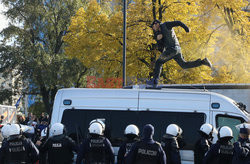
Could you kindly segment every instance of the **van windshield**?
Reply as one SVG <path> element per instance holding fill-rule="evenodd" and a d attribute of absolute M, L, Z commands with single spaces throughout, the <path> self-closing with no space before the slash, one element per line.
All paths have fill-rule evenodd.
<path fill-rule="evenodd" d="M 237 117 L 226 115 L 219 114 L 217 115 L 216 116 L 216 127 L 218 128 L 224 126 L 228 126 L 232 129 L 234 138 L 233 141 L 237 141 L 238 140 L 239 130 L 235 127 L 238 125 L 244 122 L 245 122 L 243 118 Z"/>
<path fill-rule="evenodd" d="M 63 112 L 62 122 L 66 127 L 67 134 L 78 143 L 84 138 L 87 137 L 89 124 L 93 120 L 98 118 L 106 120 L 105 121 L 106 128 L 104 133 L 106 137 L 110 140 L 113 146 L 120 146 L 124 139 L 124 130 L 128 124 L 133 124 L 137 125 L 141 133 L 144 125 L 147 124 L 151 124 L 155 127 L 154 140 L 160 142 L 162 137 L 165 133 L 167 125 L 174 123 L 178 125 L 184 130 L 182 135 L 186 143 L 184 149 L 189 150 L 193 149 L 195 143 L 199 137 L 198 131 L 200 127 L 205 121 L 205 113 L 190 113 L 168 112 L 146 111 L 136 111 L 96 110 L 90 110 L 68 109 Z"/>

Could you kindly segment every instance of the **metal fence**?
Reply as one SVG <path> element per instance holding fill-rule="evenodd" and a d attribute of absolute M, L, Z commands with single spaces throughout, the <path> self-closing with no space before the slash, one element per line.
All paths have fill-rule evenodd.
<path fill-rule="evenodd" d="M 10 106 L 0 105 L 0 115 L 3 116 L 2 124 L 11 123 L 16 123 L 16 122 L 17 116 L 16 118 L 17 111 L 15 106 Z"/>

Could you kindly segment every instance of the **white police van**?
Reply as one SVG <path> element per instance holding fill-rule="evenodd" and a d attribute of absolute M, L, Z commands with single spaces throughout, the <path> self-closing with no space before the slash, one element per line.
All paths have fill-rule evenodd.
<path fill-rule="evenodd" d="M 193 163 L 194 145 L 199 137 L 198 130 L 203 123 L 209 123 L 213 125 L 217 128 L 226 125 L 232 128 L 236 140 L 238 133 L 234 126 L 244 122 L 249 122 L 249 113 L 240 105 L 229 98 L 219 94 L 198 90 L 164 89 L 159 88 L 157 89 L 101 89 L 75 88 L 58 90 L 54 102 L 53 110 L 51 118 L 51 124 L 59 122 L 63 123 L 66 127 L 68 136 L 71 136 L 78 144 L 87 134 L 89 124 L 91 120 L 98 118 L 104 119 L 106 126 L 105 135 L 111 142 L 117 156 L 118 149 L 124 139 L 124 130 L 127 125 L 134 124 L 138 126 L 141 132 L 144 125 L 150 123 L 155 127 L 154 139 L 160 142 L 162 136 L 165 132 L 167 126 L 172 123 L 179 125 L 183 130 L 183 136 L 186 142 L 186 145 L 181 152 L 182 163 Z"/>

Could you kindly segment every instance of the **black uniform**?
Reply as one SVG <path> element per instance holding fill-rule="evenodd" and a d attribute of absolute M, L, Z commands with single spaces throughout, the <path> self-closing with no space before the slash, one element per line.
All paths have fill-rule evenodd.
<path fill-rule="evenodd" d="M 231 163 L 236 164 L 250 164 L 250 143 L 249 139 L 245 139 L 239 138 L 238 142 L 234 143 L 234 151 L 233 162 Z"/>
<path fill-rule="evenodd" d="M 125 157 L 128 153 L 130 150 L 132 146 L 135 142 L 139 141 L 139 140 L 136 135 L 127 135 L 127 139 L 120 147 L 118 153 L 117 160 L 117 164 L 124 164 L 125 162 Z"/>
<path fill-rule="evenodd" d="M 47 152 L 41 152 L 40 150 L 39 157 L 39 164 L 47 164 L 47 159 L 48 161 L 47 156 L 48 158 Z M 39 141 L 42 143 L 40 145 L 36 145 L 37 148 L 39 149 L 43 146 L 46 141 L 46 137 L 41 137 Z"/>
<path fill-rule="evenodd" d="M 154 132 L 154 128 L 152 125 L 148 124 L 144 126 L 143 133 L 143 137 L 142 141 L 137 142 L 133 145 L 131 149 L 125 158 L 125 163 L 128 164 L 166 164 L 166 156 L 160 144 L 154 141 L 152 137 L 153 137 Z"/>
<path fill-rule="evenodd" d="M 82 160 L 84 160 L 84 164 L 114 164 L 114 152 L 112 146 L 110 142 L 107 138 L 104 137 L 99 135 L 91 134 L 89 138 L 83 141 L 82 145 L 80 146 L 80 150 L 77 156 L 77 164 L 81 164 Z"/>
<path fill-rule="evenodd" d="M 179 149 L 180 149 L 177 139 L 178 138 L 172 135 L 166 134 L 163 137 L 161 144 L 163 148 L 164 152 L 165 151 L 167 159 L 167 164 L 181 164 L 181 159 Z"/>
<path fill-rule="evenodd" d="M 206 152 L 211 148 L 209 147 L 213 144 L 208 140 L 208 135 L 207 135 L 200 133 L 201 134 L 201 138 L 195 143 L 194 156 L 194 163 L 197 164 L 202 164 L 202 162 Z"/>
<path fill-rule="evenodd" d="M 39 151 L 38 150 L 30 139 L 27 139 L 21 135 L 13 135 L 8 138 L 7 141 L 5 141 L 0 149 L 0 163 L 3 164 L 20 164 L 18 163 L 27 164 L 31 164 L 35 163 L 38 159 L 39 155 Z"/>
<path fill-rule="evenodd" d="M 7 138 L 3 138 L 2 143 L 3 146 L 4 142 L 8 141 L 7 140 Z"/>
<path fill-rule="evenodd" d="M 51 164 L 70 164 L 73 162 L 73 158 L 74 154 L 73 153 L 74 151 L 77 152 L 77 149 L 74 141 L 69 137 L 63 134 L 62 135 L 58 135 L 51 137 L 41 146 L 40 150 L 42 154 L 48 152 L 48 163 Z"/>
<path fill-rule="evenodd" d="M 213 144 L 205 156 L 203 162 L 203 164 L 231 164 L 233 156 L 234 148 L 233 144 L 228 140 L 230 139 L 224 139 L 226 140 L 221 139 L 219 140 L 218 140 L 216 144 Z"/>

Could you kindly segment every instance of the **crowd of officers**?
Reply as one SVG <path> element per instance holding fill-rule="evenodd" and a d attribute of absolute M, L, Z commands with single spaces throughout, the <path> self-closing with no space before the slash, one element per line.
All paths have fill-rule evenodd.
<path fill-rule="evenodd" d="M 74 152 L 77 153 L 76 164 L 114 164 L 115 162 L 114 151 L 110 141 L 104 136 L 105 124 L 100 120 L 97 119 L 90 122 L 88 136 L 79 147 L 71 138 L 65 135 L 65 129 L 64 125 L 60 123 L 56 123 L 51 126 L 50 131 L 51 136 L 47 140 L 45 139 L 46 129 L 42 131 L 40 140 L 38 140 L 35 144 L 29 139 L 22 134 L 21 126 L 18 124 L 6 124 L 1 131 L 4 138 L 0 152 L 0 164 L 36 164 L 40 163 L 59 164 L 70 164 L 73 162 Z M 161 143 L 156 142 L 153 138 L 154 132 L 154 127 L 150 124 L 146 124 L 143 128 L 142 138 L 139 137 L 139 128 L 135 125 L 132 124 L 127 126 L 124 132 L 126 139 L 119 149 L 117 159 L 117 164 L 181 164 L 180 149 L 186 145 L 181 135 L 183 130 L 176 124 L 171 124 L 167 127 Z M 199 132 L 201 137 L 195 144 L 194 153 L 194 164 L 250 164 L 249 124 L 244 123 L 244 124 L 239 125 L 240 132 L 238 141 L 233 144 L 231 140 L 233 137 L 233 132 L 229 127 L 225 126 L 218 129 L 218 139 L 216 143 L 212 144 L 213 137 L 216 131 L 212 125 L 208 124 L 203 124 L 200 128 Z"/>

